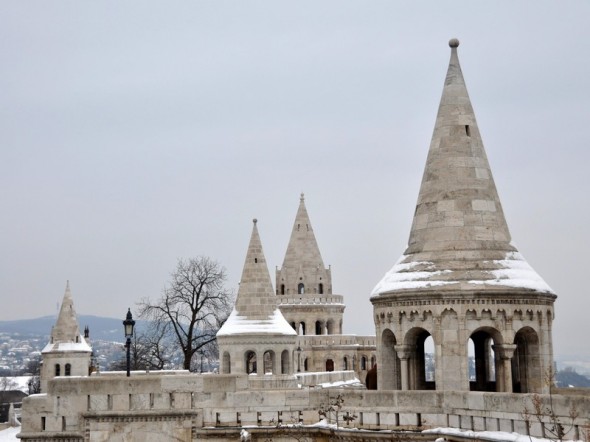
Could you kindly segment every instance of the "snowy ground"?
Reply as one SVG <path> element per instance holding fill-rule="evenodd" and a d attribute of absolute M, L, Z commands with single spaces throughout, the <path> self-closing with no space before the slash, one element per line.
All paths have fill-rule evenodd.
<path fill-rule="evenodd" d="M 0 442 L 16 442 L 20 440 L 15 436 L 20 432 L 21 428 L 20 426 L 18 427 L 11 427 L 4 430 L 0 431 Z"/>

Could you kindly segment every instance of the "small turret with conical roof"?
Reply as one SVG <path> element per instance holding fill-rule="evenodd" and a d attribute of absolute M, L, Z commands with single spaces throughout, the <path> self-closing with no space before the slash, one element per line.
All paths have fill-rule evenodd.
<path fill-rule="evenodd" d="M 283 263 L 282 268 L 276 270 L 277 295 L 302 295 L 306 294 L 313 295 L 332 294 L 331 270 L 325 267 L 306 208 L 303 192 L 300 197 L 300 201 L 292 231 Z"/>
<path fill-rule="evenodd" d="M 217 336 L 221 358 L 221 369 L 223 373 L 272 374 L 293 374 L 292 358 L 295 347 L 296 333 L 287 322 L 278 308 L 257 227 L 257 220 L 254 219 L 251 237 L 247 252 L 237 297 L 233 311 L 218 332 Z"/>
<path fill-rule="evenodd" d="M 453 38 L 449 43 L 451 55 L 413 220 L 408 246 L 401 258 L 374 288 L 372 300 L 375 316 L 379 370 L 388 374 L 379 378 L 379 389 L 493 390 L 498 391 L 546 392 L 548 387 L 542 382 L 543 374 L 552 367 L 552 346 L 551 329 L 555 294 L 518 252 L 511 239 L 456 52 L 460 42 Z M 426 374 L 425 342 L 431 338 L 434 349 L 434 373 Z M 468 358 L 468 341 L 473 343 L 475 364 L 475 381 L 470 381 Z"/>
<path fill-rule="evenodd" d="M 60 376 L 88 376 L 90 366 L 92 349 L 84 336 L 81 335 L 69 282 L 67 281 L 64 295 L 56 323 L 53 327 L 51 332 L 50 341 L 42 351 L 41 390 L 45 391 L 49 379 Z"/>
<path fill-rule="evenodd" d="M 345 308 L 342 295 L 333 295 L 331 269 L 325 267 L 306 207 L 304 194 L 301 192 L 299 204 L 282 267 L 276 270 L 276 277 L 277 297 L 281 310 L 293 328 L 298 330 L 300 335 L 311 335 L 338 334 L 342 333 L 343 312 Z"/>

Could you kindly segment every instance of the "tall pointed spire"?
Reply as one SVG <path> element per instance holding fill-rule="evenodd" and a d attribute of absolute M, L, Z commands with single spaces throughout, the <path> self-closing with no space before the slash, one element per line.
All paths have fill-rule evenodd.
<path fill-rule="evenodd" d="M 325 268 L 306 207 L 303 192 L 300 197 L 300 201 L 295 220 L 282 267 L 276 274 L 278 294 L 330 294 L 332 290 L 330 269 Z"/>
<path fill-rule="evenodd" d="M 282 266 L 310 268 L 324 267 L 324 265 L 314 233 L 311 224 L 305 204 L 304 194 L 302 193 L 300 197 L 300 202 L 293 227 L 290 239 Z"/>
<path fill-rule="evenodd" d="M 244 265 L 241 279 L 235 306 L 238 315 L 242 316 L 246 316 L 251 319 L 266 319 L 274 313 L 276 306 L 272 285 L 259 234 L 257 227 L 257 220 L 253 219 L 253 228 Z"/>
<path fill-rule="evenodd" d="M 257 227 L 257 220 L 254 219 L 251 237 L 246 256 L 239 288 L 233 312 L 219 331 L 218 336 L 233 334 L 282 334 L 295 335 L 296 333 L 284 318 L 277 306 L 267 265 Z"/>
<path fill-rule="evenodd" d="M 401 259 L 374 289 L 373 294 L 402 290 L 421 289 L 461 284 L 462 288 L 481 289 L 483 285 L 524 288 L 544 292 L 552 292 L 547 285 L 524 260 L 513 245 L 493 178 L 461 69 L 457 52 L 459 41 L 453 38 L 449 43 L 451 55 L 410 234 L 408 246 Z"/>
<path fill-rule="evenodd" d="M 53 343 L 62 342 L 80 342 L 80 331 L 76 314 L 74 307 L 69 281 L 69 279 L 66 284 L 66 288 L 56 323 L 52 331 L 51 337 Z"/>

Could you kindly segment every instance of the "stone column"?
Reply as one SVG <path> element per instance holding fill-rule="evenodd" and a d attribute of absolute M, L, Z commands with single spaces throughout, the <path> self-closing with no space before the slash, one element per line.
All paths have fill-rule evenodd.
<path fill-rule="evenodd" d="M 410 390 L 410 383 L 409 362 L 412 352 L 411 346 L 407 345 L 395 345 L 394 348 L 400 360 L 401 382 L 401 390 Z"/>
<path fill-rule="evenodd" d="M 512 392 L 512 365 L 511 367 L 512 358 L 517 347 L 517 344 L 497 344 L 492 347 L 496 355 L 496 358 L 500 361 L 497 365 L 496 381 L 497 385 L 497 392 Z"/>

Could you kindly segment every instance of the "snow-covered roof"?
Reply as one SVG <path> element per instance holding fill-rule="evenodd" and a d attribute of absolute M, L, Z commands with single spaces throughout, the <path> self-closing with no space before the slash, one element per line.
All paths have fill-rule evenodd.
<path fill-rule="evenodd" d="M 273 314 L 266 319 L 249 319 L 248 317 L 238 315 L 237 311 L 234 309 L 227 320 L 218 332 L 216 336 L 240 335 L 267 334 L 296 335 L 296 331 L 289 325 L 278 308 L 276 308 Z"/>
<path fill-rule="evenodd" d="M 42 353 L 57 352 L 92 352 L 91 348 L 86 342 L 82 336 L 80 336 L 80 342 L 61 342 L 49 343 L 43 348 Z"/>
<path fill-rule="evenodd" d="M 526 261 L 520 252 L 506 252 L 503 259 L 495 260 L 479 261 L 477 269 L 475 265 L 471 268 L 442 269 L 439 263 L 428 261 L 414 261 L 411 256 L 403 255 L 374 288 L 371 294 L 373 296 L 397 291 L 445 286 L 462 283 L 478 286 L 483 286 L 487 285 L 501 287 L 520 288 L 545 293 L 554 294 L 553 290 Z"/>

